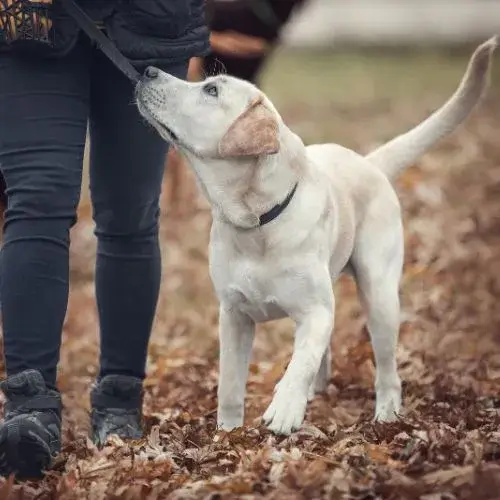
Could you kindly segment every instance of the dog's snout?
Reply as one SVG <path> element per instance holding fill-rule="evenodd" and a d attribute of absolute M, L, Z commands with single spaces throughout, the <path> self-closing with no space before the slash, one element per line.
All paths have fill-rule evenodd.
<path fill-rule="evenodd" d="M 158 77 L 159 75 L 159 71 L 157 68 L 150 66 L 149 66 L 145 69 L 144 74 L 144 76 L 149 79 L 154 79 Z"/>

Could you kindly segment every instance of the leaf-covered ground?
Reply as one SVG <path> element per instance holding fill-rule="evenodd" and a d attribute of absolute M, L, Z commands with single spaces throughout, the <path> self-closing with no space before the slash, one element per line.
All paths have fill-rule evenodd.
<path fill-rule="evenodd" d="M 405 414 L 398 424 L 374 425 L 371 421 L 374 405 L 372 353 L 353 283 L 344 278 L 336 285 L 338 300 L 334 340 L 333 376 L 326 393 L 310 403 L 303 429 L 287 438 L 272 436 L 258 421 L 291 354 L 292 334 L 290 321 L 275 322 L 259 328 L 248 386 L 246 428 L 225 435 L 215 431 L 218 350 L 217 337 L 217 306 L 207 272 L 207 247 L 210 216 L 203 201 L 184 200 L 184 208 L 196 208 L 188 216 L 172 218 L 167 197 L 163 200 L 162 238 L 164 278 L 150 353 L 145 409 L 148 428 L 147 440 L 130 444 L 115 440 L 99 452 L 88 440 L 88 389 L 95 375 L 98 347 L 93 285 L 94 241 L 88 206 L 82 203 L 79 223 L 73 231 L 71 299 L 65 326 L 59 385 L 64 394 L 65 412 L 64 451 L 44 481 L 21 484 L 0 481 L 0 499 L 216 499 L 243 498 L 292 499 L 500 499 L 500 205 L 500 73 L 497 69 L 489 96 L 463 127 L 426 155 L 398 181 L 397 187 L 404 209 L 406 229 L 406 266 L 401 288 L 404 316 L 398 358 L 404 385 Z M 278 54 L 266 73 L 263 84 L 292 128 L 309 142 L 335 140 L 363 152 L 422 119 L 451 93 L 462 74 L 469 52 L 460 55 L 412 54 L 386 55 Z"/>

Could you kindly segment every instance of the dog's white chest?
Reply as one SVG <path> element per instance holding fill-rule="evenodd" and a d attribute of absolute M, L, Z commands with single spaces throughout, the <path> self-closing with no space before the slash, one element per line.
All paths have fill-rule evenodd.
<path fill-rule="evenodd" d="M 259 303 L 253 302 L 246 300 L 241 301 L 239 305 L 240 310 L 251 318 L 257 323 L 262 322 L 271 321 L 276 319 L 280 319 L 286 316 L 286 314 L 280 306 L 276 297 L 268 296 L 263 302 Z"/>
<path fill-rule="evenodd" d="M 256 322 L 263 322 L 281 318 L 287 315 L 280 306 L 280 300 L 278 292 L 279 288 L 277 277 L 270 273 L 268 267 L 261 264 L 248 260 L 244 260 L 232 265 L 228 278 L 223 291 L 224 299 L 244 313 L 251 317 Z"/>

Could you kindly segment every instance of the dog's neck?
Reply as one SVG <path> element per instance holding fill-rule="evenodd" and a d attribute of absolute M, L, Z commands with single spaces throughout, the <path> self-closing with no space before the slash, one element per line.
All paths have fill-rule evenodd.
<path fill-rule="evenodd" d="M 182 151 L 195 172 L 201 188 L 211 205 L 214 217 L 226 222 L 240 229 L 247 229 L 258 227 L 260 223 L 259 217 L 270 210 L 278 203 L 282 203 L 303 175 L 305 149 L 302 140 L 283 125 L 280 129 L 281 150 L 276 154 L 259 157 L 222 159 L 202 159 L 187 151 Z"/>

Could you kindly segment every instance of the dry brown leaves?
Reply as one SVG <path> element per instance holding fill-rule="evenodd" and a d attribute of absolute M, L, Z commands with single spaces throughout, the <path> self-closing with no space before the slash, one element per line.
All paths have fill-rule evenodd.
<path fill-rule="evenodd" d="M 74 231 L 72 257 L 73 287 L 61 363 L 60 386 L 65 396 L 65 449 L 44 481 L 16 484 L 10 480 L 0 481 L 0 499 L 225 499 L 236 498 L 297 499 L 492 499 L 500 497 L 500 310 L 498 306 L 500 276 L 500 96 L 497 92 L 474 118 L 409 171 L 397 185 L 405 211 L 407 247 L 406 270 L 402 286 L 404 318 L 399 355 L 400 370 L 404 381 L 405 413 L 399 422 L 389 425 L 373 425 L 373 368 L 372 353 L 352 283 L 344 278 L 338 285 L 340 297 L 334 343 L 334 374 L 326 393 L 310 403 L 303 429 L 289 437 L 274 437 L 258 421 L 289 358 L 291 347 L 290 323 L 279 322 L 260 328 L 248 388 L 246 428 L 229 433 L 216 432 L 217 342 L 217 307 L 207 272 L 207 245 L 210 217 L 203 204 L 186 220 L 163 220 L 164 281 L 150 355 L 146 408 L 148 436 L 142 441 L 128 444 L 116 439 L 99 452 L 88 440 L 88 388 L 96 372 L 96 323 L 92 281 L 94 244 L 92 228 L 83 208 L 81 221 Z"/>

